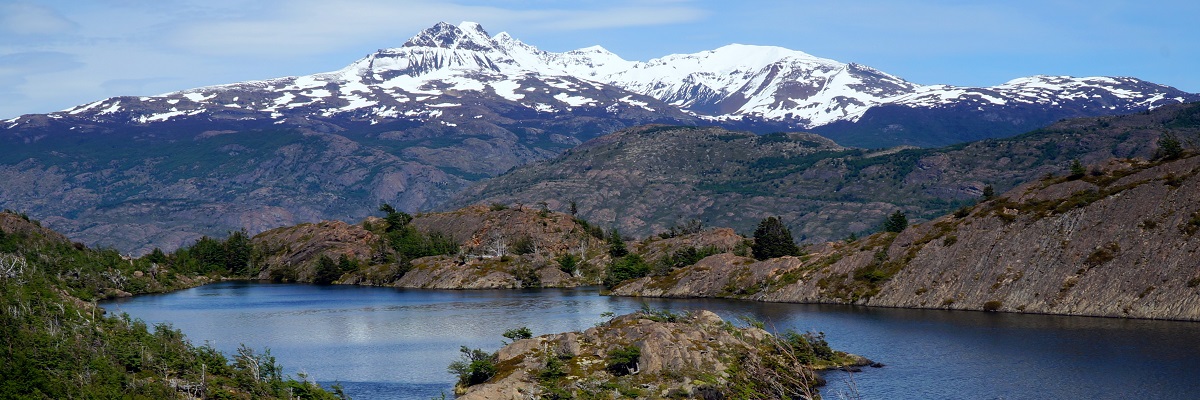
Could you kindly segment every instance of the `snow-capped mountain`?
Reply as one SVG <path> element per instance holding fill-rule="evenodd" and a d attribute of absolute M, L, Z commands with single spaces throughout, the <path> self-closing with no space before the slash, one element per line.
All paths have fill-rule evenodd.
<path fill-rule="evenodd" d="M 1137 111 L 1168 104 L 1200 100 L 1200 96 L 1132 78 L 1034 76 L 984 88 L 916 84 L 866 66 L 820 58 L 798 51 L 768 46 L 731 45 L 694 54 L 671 55 L 645 62 L 628 61 L 598 46 L 560 53 L 545 52 L 503 33 L 491 36 L 477 23 L 465 22 L 457 26 L 440 23 L 415 35 L 400 47 L 380 50 L 335 72 L 199 88 L 150 97 L 106 99 L 49 115 L 50 119 L 74 116 L 87 120 L 144 124 L 198 116 L 209 119 L 269 119 L 276 122 L 338 118 L 375 124 L 395 120 L 456 126 L 464 116 L 477 119 L 495 116 L 468 104 L 474 103 L 492 111 L 499 102 L 506 111 L 554 114 L 586 112 L 595 117 L 655 113 L 667 120 L 689 122 L 698 119 L 731 126 L 750 121 L 776 128 L 814 128 L 838 122 L 856 122 L 875 107 L 900 106 L 913 109 L 972 108 L 982 111 L 1024 105 L 1063 110 L 1053 118 Z M 21 125 L 22 118 L 6 121 L 9 128 Z"/>

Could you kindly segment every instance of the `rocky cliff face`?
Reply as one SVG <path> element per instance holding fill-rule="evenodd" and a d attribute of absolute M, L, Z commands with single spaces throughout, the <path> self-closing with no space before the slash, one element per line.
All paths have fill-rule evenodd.
<path fill-rule="evenodd" d="M 812 370 L 850 364 L 864 365 L 870 362 L 863 358 L 829 350 L 823 339 L 816 345 L 829 353 L 815 359 L 793 352 L 787 339 L 779 339 L 759 328 L 736 328 L 712 312 L 699 311 L 684 315 L 658 312 L 641 312 L 618 317 L 585 331 L 546 335 L 517 341 L 499 350 L 495 357 L 498 372 L 487 382 L 463 388 L 462 399 L 591 398 L 725 398 L 738 389 L 742 395 L 756 394 L 758 398 L 812 398 L 822 381 Z"/>
<path fill-rule="evenodd" d="M 617 295 L 729 297 L 781 302 L 830 302 L 879 306 L 1044 313 L 1073 315 L 1200 320 L 1200 266 L 1195 257 L 1200 245 L 1200 157 L 1195 156 L 1168 162 L 1122 160 L 1096 166 L 1084 176 L 1048 178 L 1021 186 L 997 198 L 897 233 L 882 233 L 854 242 L 836 242 L 814 247 L 807 256 L 757 261 L 728 254 L 714 256 L 664 277 L 648 277 L 627 283 L 612 290 Z"/>

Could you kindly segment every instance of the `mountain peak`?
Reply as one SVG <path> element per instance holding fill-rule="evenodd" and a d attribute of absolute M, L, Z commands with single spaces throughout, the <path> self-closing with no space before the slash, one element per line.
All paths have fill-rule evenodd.
<path fill-rule="evenodd" d="M 458 27 L 445 22 L 439 22 L 432 27 L 422 31 L 408 40 L 402 47 L 434 47 L 438 48 L 472 50 L 479 51 L 495 48 L 495 43 L 479 23 L 471 22 L 462 22 Z"/>
<path fill-rule="evenodd" d="M 598 45 L 587 47 L 569 51 L 568 53 L 577 54 L 592 54 L 611 55 L 615 55 L 615 54 L 603 47 Z"/>

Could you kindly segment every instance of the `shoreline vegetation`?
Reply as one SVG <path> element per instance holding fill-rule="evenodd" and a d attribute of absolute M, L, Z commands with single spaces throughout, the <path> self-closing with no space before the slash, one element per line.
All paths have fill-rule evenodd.
<path fill-rule="evenodd" d="M 240 399 L 346 399 L 339 386 L 327 391 L 305 376 L 285 376 L 268 349 L 256 350 L 243 346 L 228 356 L 207 345 L 194 345 L 168 323 L 150 326 L 127 315 L 109 316 L 96 302 L 102 299 L 171 291 L 208 283 L 215 279 L 175 272 L 145 258 L 129 259 L 112 250 L 94 250 L 73 242 L 18 213 L 0 212 L 0 335 L 6 345 L 0 347 L 0 398 L 117 398 L 150 399 L 185 398 Z"/>

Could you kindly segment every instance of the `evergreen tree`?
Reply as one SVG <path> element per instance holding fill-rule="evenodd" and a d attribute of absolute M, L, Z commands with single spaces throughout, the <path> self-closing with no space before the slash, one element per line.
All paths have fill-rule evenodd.
<path fill-rule="evenodd" d="M 225 268 L 231 275 L 240 276 L 250 275 L 250 263 L 252 255 L 252 248 L 248 234 L 245 230 L 230 232 L 224 244 L 225 262 Z"/>
<path fill-rule="evenodd" d="M 899 233 L 908 227 L 908 221 L 906 215 L 901 211 L 896 211 L 885 220 L 883 228 L 885 232 L 894 232 Z"/>
<path fill-rule="evenodd" d="M 776 217 L 768 217 L 760 222 L 754 233 L 754 242 L 751 249 L 755 258 L 759 260 L 784 256 L 796 256 L 800 254 L 800 249 L 795 243 L 790 230 Z"/>
<path fill-rule="evenodd" d="M 379 207 L 379 211 L 386 213 L 384 219 L 388 225 L 385 230 L 387 232 L 393 232 L 401 230 L 407 226 L 412 221 L 412 215 L 397 210 L 389 204 L 385 203 Z"/>
<path fill-rule="evenodd" d="M 1086 173 L 1086 169 L 1078 159 L 1073 159 L 1070 168 L 1070 172 L 1069 179 L 1078 179 L 1083 177 Z"/>
<path fill-rule="evenodd" d="M 611 231 L 607 240 L 609 247 L 609 253 L 614 259 L 617 258 L 623 257 L 629 253 L 622 237 L 618 230 L 614 227 Z"/>
<path fill-rule="evenodd" d="M 1182 143 L 1174 135 L 1166 134 L 1161 136 L 1157 142 L 1158 146 L 1158 150 L 1156 151 L 1155 158 L 1169 160 L 1178 158 L 1182 155 L 1183 151 Z"/>

